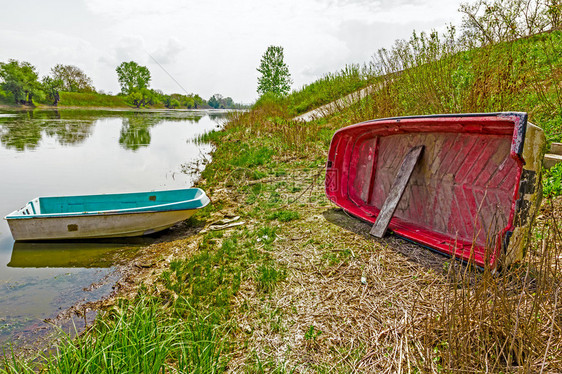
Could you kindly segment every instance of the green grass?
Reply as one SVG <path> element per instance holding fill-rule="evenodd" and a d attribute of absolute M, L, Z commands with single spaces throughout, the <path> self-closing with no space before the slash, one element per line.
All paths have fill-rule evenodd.
<path fill-rule="evenodd" d="M 303 86 L 302 89 L 294 91 L 286 98 L 288 105 L 288 112 L 292 115 L 298 115 L 333 101 L 367 86 L 373 83 L 372 71 L 366 66 L 362 68 L 358 65 L 349 65 L 335 73 L 329 73 L 313 83 Z"/>
<path fill-rule="evenodd" d="M 224 134 L 222 131 L 212 130 L 210 131 L 202 133 L 204 134 L 199 135 L 195 138 L 194 143 L 198 145 L 200 144 L 209 143 L 218 143 Z"/>
<path fill-rule="evenodd" d="M 290 210 L 278 210 L 280 211 L 275 211 L 269 214 L 267 217 L 268 220 L 277 220 L 280 222 L 287 222 L 301 218 L 299 212 L 294 211 Z"/>
<path fill-rule="evenodd" d="M 447 52 L 449 40 L 436 40 L 433 47 L 443 51 L 440 59 L 434 60 L 423 51 L 413 52 L 403 58 L 402 65 L 409 67 L 399 74 L 393 76 L 393 81 L 387 84 L 387 88 L 373 94 L 366 100 L 352 108 L 346 114 L 356 122 L 367 119 L 394 116 L 445 113 L 458 113 L 508 111 L 525 111 L 529 113 L 530 121 L 542 127 L 551 141 L 560 136 L 562 98 L 558 83 L 562 74 L 562 31 L 555 31 L 507 43 L 503 43 L 469 51 L 458 51 Z M 402 54 L 408 54 L 397 47 L 385 58 L 390 59 L 399 59 Z M 391 62 L 381 59 L 379 65 L 389 65 L 383 72 L 389 75 L 393 73 Z M 411 38 L 410 43 L 416 44 Z"/>
<path fill-rule="evenodd" d="M 273 291 L 279 282 L 285 279 L 287 275 L 285 269 L 279 269 L 273 261 L 272 262 L 260 265 L 257 270 L 256 282 L 258 286 L 257 289 L 262 292 L 269 293 Z"/>
<path fill-rule="evenodd" d="M 66 106 L 79 107 L 132 107 L 125 100 L 124 96 L 117 96 L 95 93 L 62 92 L 60 92 L 60 99 L 58 106 L 62 107 Z"/>
<path fill-rule="evenodd" d="M 544 172 L 542 181 L 543 185 L 543 195 L 546 197 L 554 197 L 562 195 L 562 163 L 559 163 Z"/>
<path fill-rule="evenodd" d="M 38 371 L 50 373 L 161 373 L 170 372 L 173 367 L 183 373 L 218 373 L 224 370 L 224 363 L 221 359 L 223 344 L 221 328 L 208 322 L 204 317 L 196 316 L 188 320 L 169 314 L 158 299 L 145 294 L 141 294 L 130 302 L 122 301 L 119 306 L 112 309 L 96 320 L 94 327 L 87 333 L 75 339 L 63 334 L 54 351 L 42 354 L 35 361 L 25 362 L 14 359 L 5 359 L 3 373 L 34 373 Z"/>

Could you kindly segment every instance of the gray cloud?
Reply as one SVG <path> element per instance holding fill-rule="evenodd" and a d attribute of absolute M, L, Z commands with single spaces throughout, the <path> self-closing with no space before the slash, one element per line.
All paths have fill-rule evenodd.
<path fill-rule="evenodd" d="M 396 38 L 408 38 L 413 29 L 427 31 L 455 20 L 459 3 L 464 0 L 327 0 L 242 0 L 236 1 L 154 0 L 57 0 L 58 7 L 48 2 L 39 2 L 31 8 L 16 2 L 5 8 L 0 39 L 0 62 L 12 58 L 30 61 L 44 74 L 57 63 L 73 64 L 80 67 L 93 78 L 96 88 L 115 92 L 119 89 L 114 68 L 122 62 L 133 60 L 150 68 L 153 78 L 150 85 L 166 92 L 178 91 L 178 85 L 149 58 L 147 51 L 187 89 L 208 98 L 217 92 L 241 101 L 250 102 L 256 98 L 257 64 L 268 45 L 282 45 L 285 49 L 285 56 L 295 82 L 294 87 L 300 87 L 327 73 L 339 70 L 347 64 L 368 62 L 378 48 L 391 46 Z M 63 7 L 65 22 L 53 22 L 49 20 L 60 19 Z"/>
<path fill-rule="evenodd" d="M 173 38 L 169 38 L 166 44 L 161 46 L 157 49 L 150 52 L 151 56 L 157 61 L 161 64 L 168 64 L 174 62 L 179 54 L 186 48 L 178 39 L 171 37 Z"/>

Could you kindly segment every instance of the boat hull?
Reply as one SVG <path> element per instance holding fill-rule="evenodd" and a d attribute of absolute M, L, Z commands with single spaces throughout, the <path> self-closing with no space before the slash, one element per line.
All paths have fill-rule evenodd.
<path fill-rule="evenodd" d="M 120 214 L 112 214 L 85 216 L 34 218 L 24 220 L 9 220 L 9 224 L 14 240 L 18 241 L 41 240 L 80 239 L 94 239 L 148 235 L 169 228 L 175 224 L 191 217 L 197 210 L 190 210 Z"/>
<path fill-rule="evenodd" d="M 333 137 L 329 153 L 326 180 L 326 193 L 329 199 L 350 213 L 370 223 L 375 222 L 405 155 L 412 147 L 424 145 L 424 152 L 416 167 L 388 227 L 396 234 L 440 252 L 473 262 L 480 266 L 496 266 L 500 257 L 506 264 L 520 259 L 527 242 L 532 221 L 540 202 L 540 174 L 545 138 L 541 130 L 528 122 L 525 113 L 495 113 L 489 114 L 452 115 L 407 117 L 369 121 L 339 130 Z"/>
<path fill-rule="evenodd" d="M 91 239 L 138 236 L 151 234 L 168 228 L 179 222 L 188 219 L 199 209 L 207 205 L 210 201 L 203 191 L 196 188 L 188 189 L 134 193 L 75 196 L 49 197 L 40 197 L 31 201 L 24 207 L 6 216 L 13 238 L 18 241 L 82 239 Z"/>

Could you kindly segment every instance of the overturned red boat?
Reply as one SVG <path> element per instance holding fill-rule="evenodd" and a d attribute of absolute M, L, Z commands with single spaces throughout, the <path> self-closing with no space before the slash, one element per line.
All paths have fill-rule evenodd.
<path fill-rule="evenodd" d="M 325 185 L 328 198 L 349 213 L 370 223 L 375 222 L 388 196 L 399 169 L 408 152 L 415 147 L 423 146 L 423 152 L 415 165 L 388 226 L 397 235 L 432 249 L 481 266 L 496 267 L 500 258 L 504 265 L 521 259 L 528 241 L 531 225 L 541 200 L 540 174 L 545 145 L 543 130 L 527 122 L 527 113 L 490 113 L 482 114 L 438 115 L 394 118 L 367 121 L 341 129 L 334 134 L 329 152 Z"/>

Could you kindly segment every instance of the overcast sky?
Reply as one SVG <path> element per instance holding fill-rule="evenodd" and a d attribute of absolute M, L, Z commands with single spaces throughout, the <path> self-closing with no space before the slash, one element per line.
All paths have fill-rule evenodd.
<path fill-rule="evenodd" d="M 28 1 L 0 0 L 1 17 L 0 28 L 0 62 L 11 58 L 27 61 L 36 66 L 41 76 L 47 75 L 52 67 L 58 63 L 76 65 L 92 78 L 96 89 L 117 94 L 119 87 L 115 69 L 121 62 L 133 60 L 148 67 L 152 74 L 151 87 L 169 93 L 184 91 L 150 58 L 150 54 L 189 92 L 198 93 L 205 99 L 216 93 L 231 97 L 237 102 L 252 103 L 257 97 L 257 69 L 261 57 L 269 45 L 284 46 L 285 58 L 294 81 L 293 88 L 298 88 L 328 73 L 341 69 L 348 63 L 368 63 L 377 49 L 392 46 L 394 39 L 408 38 L 414 29 L 418 31 L 443 30 L 448 23 L 459 24 L 461 17 L 457 10 L 462 0 L 215 0 L 32 0 Z"/>

